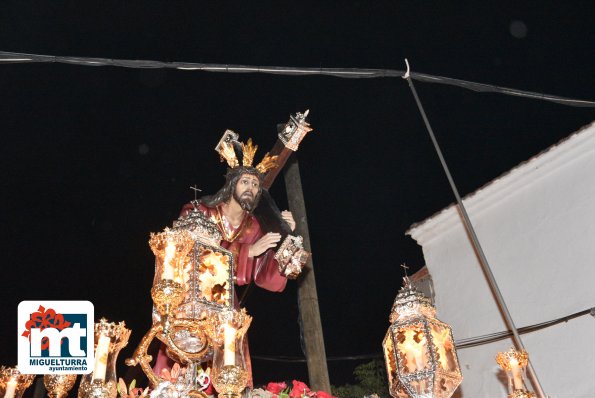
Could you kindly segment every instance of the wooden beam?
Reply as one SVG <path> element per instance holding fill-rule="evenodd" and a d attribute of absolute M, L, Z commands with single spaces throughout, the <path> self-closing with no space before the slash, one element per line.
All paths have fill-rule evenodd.
<path fill-rule="evenodd" d="M 302 321 L 309 380 L 309 385 L 312 390 L 330 392 L 330 384 L 318 300 L 313 262 L 310 256 L 298 280 L 298 295 L 300 314 Z M 302 236 L 305 250 L 311 251 L 309 232 L 297 157 L 294 153 L 287 163 L 284 174 L 289 208 L 296 221 L 296 233 Z"/>

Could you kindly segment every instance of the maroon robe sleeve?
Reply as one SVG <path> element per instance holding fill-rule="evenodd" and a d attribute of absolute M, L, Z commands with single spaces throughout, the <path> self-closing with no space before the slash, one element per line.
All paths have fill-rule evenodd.
<path fill-rule="evenodd" d="M 271 248 L 258 258 L 255 273 L 255 284 L 260 287 L 273 292 L 282 292 L 287 284 L 287 278 L 282 275 L 281 274 L 278 269 L 278 263 L 274 258 L 275 253 Z"/>
<path fill-rule="evenodd" d="M 263 235 L 260 225 L 254 216 L 248 215 L 250 218 L 249 223 L 234 242 L 221 241 L 221 246 L 229 250 L 234 254 L 234 258 L 236 262 L 236 281 L 237 285 L 243 285 L 250 284 L 253 280 L 257 286 L 273 292 L 282 292 L 287 284 L 287 279 L 279 273 L 277 261 L 274 258 L 276 252 L 270 249 L 259 256 L 255 257 L 248 257 L 250 246 L 260 239 Z M 198 208 L 209 217 L 213 215 L 214 209 L 205 206 L 201 203 Z M 181 215 L 185 215 L 194 207 L 190 202 L 182 208 Z"/>
<path fill-rule="evenodd" d="M 254 281 L 257 286 L 273 292 L 279 292 L 283 291 L 287 283 L 287 279 L 281 275 L 278 269 L 278 263 L 274 258 L 275 252 L 270 249 L 259 256 L 255 257 L 249 257 L 248 253 L 250 246 L 263 236 L 262 231 L 258 222 L 252 215 L 251 222 L 241 234 L 239 238 L 240 248 L 237 258 L 237 265 L 236 276 L 238 285 L 247 284 Z"/>

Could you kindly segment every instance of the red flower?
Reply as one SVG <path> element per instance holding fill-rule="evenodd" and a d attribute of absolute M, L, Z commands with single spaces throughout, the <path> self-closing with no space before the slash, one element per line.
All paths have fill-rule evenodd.
<path fill-rule="evenodd" d="M 274 394 L 278 394 L 282 391 L 287 388 L 287 384 L 284 382 L 269 382 L 266 387 L 266 390 Z"/>
<path fill-rule="evenodd" d="M 328 393 L 323 391 L 318 391 L 316 397 L 319 398 L 337 398 Z"/>
<path fill-rule="evenodd" d="M 294 380 L 293 381 L 293 387 L 290 393 L 290 398 L 299 398 L 304 396 L 308 394 L 310 391 L 309 387 L 304 383 L 300 381 Z"/>
<path fill-rule="evenodd" d="M 208 387 L 203 391 L 206 395 L 213 396 L 216 392 L 214 387 L 212 383 L 209 381 Z"/>

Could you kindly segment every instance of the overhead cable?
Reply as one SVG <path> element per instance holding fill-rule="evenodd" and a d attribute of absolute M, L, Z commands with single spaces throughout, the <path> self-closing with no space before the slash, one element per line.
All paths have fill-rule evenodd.
<path fill-rule="evenodd" d="M 457 350 L 469 348 L 481 345 L 488 344 L 505 339 L 513 335 L 511 331 L 503 331 L 474 337 L 462 339 L 455 341 L 455 346 Z M 518 328 L 518 334 L 525 334 L 533 332 L 559 324 L 588 314 L 595 317 L 595 307 L 589 309 L 577 312 L 576 313 L 545 322 Z M 262 355 L 252 355 L 251 358 L 259 360 L 281 362 L 306 362 L 306 359 L 302 357 Z M 344 356 L 335 356 L 327 357 L 327 361 L 336 361 L 359 360 L 379 358 L 383 356 L 382 352 L 373 354 L 368 354 Z"/>
<path fill-rule="evenodd" d="M 303 363 L 307 362 L 307 359 L 303 357 L 281 356 L 273 356 L 255 355 L 251 355 L 251 359 L 277 362 L 298 363 Z M 373 359 L 382 357 L 381 352 L 376 354 L 368 354 L 347 356 L 327 357 L 327 361 L 335 361 L 358 360 Z"/>
<path fill-rule="evenodd" d="M 462 349 L 490 343 L 505 339 L 513 335 L 511 331 L 504 331 L 476 337 L 462 339 L 455 342 L 457 349 Z M 595 317 L 595 307 L 590 309 L 585 310 L 563 317 L 553 320 L 529 326 L 518 328 L 519 335 L 529 333 L 556 325 L 563 322 L 567 322 L 572 319 L 589 314 Z"/>
<path fill-rule="evenodd" d="M 147 60 L 137 60 L 45 55 L 5 52 L 0 51 L 0 64 L 25 63 L 59 63 L 88 66 L 111 66 L 144 69 L 176 69 L 180 70 L 231 73 L 254 73 L 299 76 L 315 75 L 330 76 L 340 78 L 388 78 L 402 77 L 406 74 L 403 70 L 385 69 L 353 68 L 324 68 L 302 67 L 258 66 L 223 64 L 180 62 L 167 62 Z M 410 77 L 415 80 L 428 83 L 436 83 L 456 86 L 478 92 L 496 93 L 547 101 L 574 107 L 595 107 L 595 101 L 575 99 L 521 90 L 505 87 L 468 81 L 440 76 L 411 72 Z"/>

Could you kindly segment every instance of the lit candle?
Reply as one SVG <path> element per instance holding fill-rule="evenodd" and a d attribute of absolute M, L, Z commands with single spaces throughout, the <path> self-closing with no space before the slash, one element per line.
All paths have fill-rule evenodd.
<path fill-rule="evenodd" d="M 226 323 L 224 326 L 224 366 L 231 365 L 235 365 L 235 341 L 236 329 Z"/>
<path fill-rule="evenodd" d="M 173 280 L 174 278 L 174 269 L 171 263 L 174 257 L 176 249 L 175 245 L 169 240 L 165 249 L 164 261 L 163 266 L 162 279 L 166 279 Z"/>
<path fill-rule="evenodd" d="M 109 348 L 110 342 L 110 338 L 102 333 L 99 337 L 95 354 L 95 365 L 93 373 L 93 380 L 100 379 L 98 380 L 104 381 L 105 379 Z"/>
<path fill-rule="evenodd" d="M 513 377 L 513 380 L 514 390 L 524 390 L 524 384 L 522 378 L 522 373 L 521 369 L 517 360 L 513 358 L 513 359 L 510 360 L 510 366 Z"/>
<path fill-rule="evenodd" d="M 17 385 L 17 381 L 12 378 L 7 382 L 6 391 L 4 397 L 5 398 L 14 398 L 16 390 Z"/>

